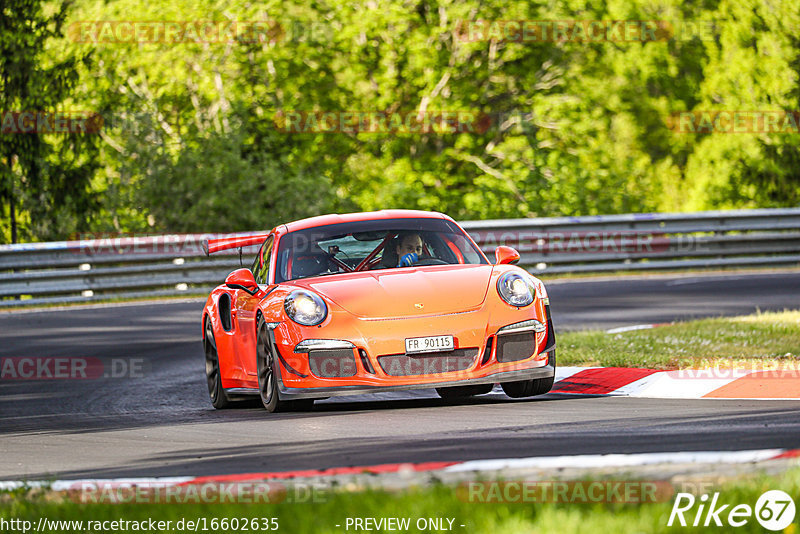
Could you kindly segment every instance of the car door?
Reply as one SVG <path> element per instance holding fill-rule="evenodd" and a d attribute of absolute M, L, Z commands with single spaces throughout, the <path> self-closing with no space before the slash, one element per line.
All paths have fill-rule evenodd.
<path fill-rule="evenodd" d="M 255 358 L 256 350 L 256 314 L 259 302 L 264 298 L 268 282 L 273 242 L 273 236 L 269 235 L 264 242 L 258 252 L 251 267 L 255 280 L 259 287 L 259 291 L 252 295 L 243 290 L 237 290 L 234 300 L 234 308 L 239 340 L 237 354 L 238 362 L 243 373 L 245 380 L 257 380 L 256 362 Z"/>

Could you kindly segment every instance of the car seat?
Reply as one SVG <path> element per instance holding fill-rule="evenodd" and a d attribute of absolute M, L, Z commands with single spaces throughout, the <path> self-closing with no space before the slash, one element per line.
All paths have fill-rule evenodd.
<path fill-rule="evenodd" d="M 398 238 L 393 238 L 384 247 L 380 264 L 382 267 L 387 268 L 397 267 L 399 260 L 396 250 L 398 245 Z"/>

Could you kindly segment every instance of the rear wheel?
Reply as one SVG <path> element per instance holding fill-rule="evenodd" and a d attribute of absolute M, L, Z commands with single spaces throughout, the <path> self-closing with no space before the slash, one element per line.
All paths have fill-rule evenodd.
<path fill-rule="evenodd" d="M 232 403 L 227 397 L 221 383 L 221 377 L 218 353 L 212 326 L 210 319 L 207 318 L 204 325 L 205 336 L 204 334 L 205 364 L 208 390 L 211 402 L 214 408 L 219 409 L 229 408 Z"/>
<path fill-rule="evenodd" d="M 493 384 L 481 384 L 477 385 L 457 386 L 436 388 L 437 394 L 444 399 L 457 399 L 489 393 L 493 388 Z"/>
<path fill-rule="evenodd" d="M 500 384 L 506 395 L 512 398 L 521 398 L 542 395 L 549 392 L 552 388 L 555 376 L 552 377 L 504 383 Z M 549 353 L 549 364 L 555 367 L 555 349 Z"/>
<path fill-rule="evenodd" d="M 263 318 L 259 316 L 257 334 L 257 369 L 259 393 L 263 406 L 268 412 L 303 411 L 312 409 L 314 399 L 303 399 L 292 401 L 286 401 L 280 400 L 277 384 L 278 365 L 275 359 L 270 345 L 268 327 Z"/>

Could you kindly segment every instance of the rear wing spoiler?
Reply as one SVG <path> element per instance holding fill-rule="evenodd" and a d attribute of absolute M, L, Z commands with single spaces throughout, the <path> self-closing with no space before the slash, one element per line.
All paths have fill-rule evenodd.
<path fill-rule="evenodd" d="M 233 234 L 223 237 L 206 239 L 203 243 L 203 249 L 207 256 L 224 250 L 240 248 L 261 244 L 270 234 L 270 232 L 263 232 L 261 233 Z"/>

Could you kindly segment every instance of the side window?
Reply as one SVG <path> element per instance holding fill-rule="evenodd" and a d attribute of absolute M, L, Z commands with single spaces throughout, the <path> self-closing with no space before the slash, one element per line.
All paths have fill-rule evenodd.
<path fill-rule="evenodd" d="M 273 243 L 273 237 L 269 236 L 261 247 L 254 261 L 251 271 L 253 272 L 256 282 L 260 285 L 266 285 L 268 282 L 270 263 L 271 252 Z"/>

